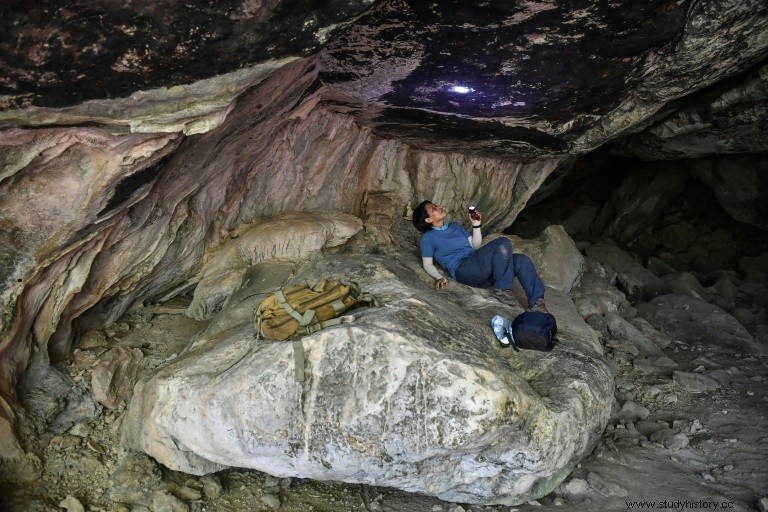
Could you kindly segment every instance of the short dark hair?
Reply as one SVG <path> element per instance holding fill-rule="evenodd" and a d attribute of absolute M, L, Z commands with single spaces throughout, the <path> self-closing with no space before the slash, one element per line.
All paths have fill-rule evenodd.
<path fill-rule="evenodd" d="M 429 216 L 426 207 L 432 201 L 425 200 L 416 207 L 413 212 L 412 217 L 412 221 L 417 230 L 423 233 L 427 232 L 432 226 L 426 220 Z"/>

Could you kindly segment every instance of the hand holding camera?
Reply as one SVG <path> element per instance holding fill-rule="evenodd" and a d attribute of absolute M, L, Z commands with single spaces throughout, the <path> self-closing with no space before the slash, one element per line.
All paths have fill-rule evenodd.
<path fill-rule="evenodd" d="M 471 222 L 473 226 L 479 226 L 481 223 L 481 213 L 477 210 L 475 206 L 470 206 L 468 209 L 469 214 Z"/>

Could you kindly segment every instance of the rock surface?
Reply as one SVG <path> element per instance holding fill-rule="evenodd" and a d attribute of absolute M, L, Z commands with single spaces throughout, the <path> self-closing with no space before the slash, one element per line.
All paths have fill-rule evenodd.
<path fill-rule="evenodd" d="M 755 341 L 748 331 L 733 317 L 718 307 L 691 296 L 674 294 L 660 296 L 638 307 L 638 313 L 658 329 L 674 339 L 693 344 L 722 344 L 732 348 L 740 353 L 755 354 L 763 354 L 767 351 L 765 346 Z"/>
<path fill-rule="evenodd" d="M 765 2 L 733 0 L 656 4 L 586 2 L 579 10 L 545 1 L 477 8 L 455 2 L 425 4 L 414 0 L 314 3 L 305 10 L 283 2 L 224 1 L 206 6 L 167 1 L 116 6 L 102 2 L 10 2 L 0 21 L 0 104 L 0 336 L 0 455 L 10 455 L 32 480 L 39 460 L 10 436 L 24 414 L 16 389 L 23 382 L 48 426 L 60 432 L 101 414 L 85 382 L 53 377 L 43 368 L 68 360 L 80 330 L 109 326 L 141 302 L 167 299 L 196 285 L 204 264 L 237 227 L 290 211 L 314 212 L 331 209 L 359 215 L 369 194 L 390 197 L 389 215 L 428 197 L 459 213 L 471 202 L 482 208 L 488 228 L 504 228 L 516 218 L 537 190 L 568 170 L 575 157 L 614 141 L 613 151 L 650 159 L 765 150 L 765 66 L 768 20 Z M 721 203 L 734 218 L 765 228 L 765 185 L 758 171 L 764 167 L 763 154 L 691 162 L 687 170 L 715 192 L 693 203 Z M 700 222 L 667 222 L 642 242 L 675 254 L 660 255 L 706 274 L 745 254 L 727 228 L 711 227 L 710 215 L 691 207 Z M 745 309 L 741 294 L 721 300 L 758 343 L 766 340 L 764 292 L 753 291 L 768 279 L 760 258 L 750 258 L 747 282 L 739 291 L 752 301 Z M 646 299 L 659 293 L 655 282 L 627 267 L 612 270 L 631 299 Z M 184 507 L 174 497 L 160 490 L 137 506 Z M 633 359 L 633 368 L 664 376 L 665 361 Z M 634 356 L 626 340 L 612 340 L 618 362 Z M 598 213 L 593 204 L 573 218 L 573 224 L 588 224 Z M 78 468 L 99 469 L 99 460 L 85 455 Z M 59 384 L 49 398 L 36 378 Z M 97 389 L 109 389 L 110 371 L 95 380 Z M 762 232 L 745 236 L 748 248 L 765 239 Z M 615 304 L 602 303 L 595 310 L 632 312 Z M 579 340 L 597 343 L 592 329 L 581 329 Z M 123 392 L 98 394 L 113 407 Z M 636 225 L 618 223 L 615 233 L 630 233 Z M 606 489 L 605 479 L 592 477 L 593 489 Z M 378 251 L 393 239 L 386 233 L 376 242 Z M 671 446 L 686 448 L 682 437 L 670 436 Z M 376 217 L 365 227 L 392 226 Z M 203 308 L 205 316 L 218 307 L 218 298 Z M 725 328 L 728 339 L 748 339 Z M 673 393 L 663 393 L 668 404 L 678 399 Z"/>
<path fill-rule="evenodd" d="M 488 293 L 456 284 L 446 293 L 436 293 L 415 262 L 397 258 L 335 256 L 304 267 L 292 282 L 324 276 L 340 276 L 355 280 L 383 303 L 382 307 L 357 309 L 355 322 L 302 338 L 307 376 L 303 382 L 294 381 L 292 344 L 255 339 L 250 307 L 223 311 L 219 315 L 234 314 L 228 332 L 201 333 L 194 347 L 137 386 L 124 425 L 126 440 L 171 468 L 195 474 L 209 473 L 230 466 L 254 468 L 279 476 L 337 480 L 395 487 L 460 502 L 514 504 L 537 498 L 556 486 L 593 445 L 609 416 L 612 382 L 609 371 L 591 345 L 568 335 L 564 324 L 558 350 L 548 354 L 502 352 L 487 323 L 493 312 L 508 309 Z"/>

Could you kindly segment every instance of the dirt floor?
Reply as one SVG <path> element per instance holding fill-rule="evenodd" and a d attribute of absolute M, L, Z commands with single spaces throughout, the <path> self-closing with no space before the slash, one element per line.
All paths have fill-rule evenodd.
<path fill-rule="evenodd" d="M 619 347 L 605 349 L 616 376 L 616 413 L 598 445 L 553 494 L 517 507 L 456 504 L 386 488 L 296 479 L 280 479 L 256 471 L 232 469 L 202 478 L 167 470 L 145 455 L 123 452 L 118 435 L 124 404 L 112 410 L 104 408 L 96 419 L 59 434 L 26 429 L 26 446 L 36 453 L 18 467 L 18 483 L 0 484 L 1 510 L 10 511 L 222 511 L 386 511 L 432 512 L 578 510 L 586 512 L 632 510 L 766 510 L 768 499 L 768 358 L 736 355 L 714 347 L 689 347 L 675 342 L 663 351 L 678 365 L 677 370 L 694 373 L 715 370 L 722 387 L 713 391 L 690 392 L 673 382 L 671 369 L 662 373 L 646 373 Z M 140 348 L 144 355 L 143 371 L 149 371 L 175 357 L 204 325 L 182 315 L 184 304 L 178 302 L 124 319 L 106 340 L 107 345 Z M 63 369 L 77 381 L 89 382 L 94 357 L 81 349 Z"/>

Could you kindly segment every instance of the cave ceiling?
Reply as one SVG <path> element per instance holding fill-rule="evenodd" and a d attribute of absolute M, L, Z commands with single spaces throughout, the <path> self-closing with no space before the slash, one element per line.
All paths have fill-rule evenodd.
<path fill-rule="evenodd" d="M 583 153 L 615 141 L 618 152 L 647 159 L 688 157 L 688 146 L 679 144 L 682 131 L 694 146 L 695 157 L 708 152 L 760 152 L 766 149 L 766 74 L 761 67 L 768 54 L 768 3 L 753 0 L 651 1 L 606 0 L 489 2 L 392 0 L 331 0 L 327 1 L 231 0 L 213 2 L 135 1 L 117 4 L 103 0 L 5 2 L 0 20 L 0 103 L 5 111 L 22 111 L 26 108 L 63 109 L 91 100 L 123 99 L 137 92 L 185 84 L 292 57 L 314 59 L 319 69 L 312 91 L 321 93 L 323 106 L 353 116 L 381 137 L 398 139 L 418 148 L 443 151 L 476 151 L 527 158 L 544 158 Z M 6 117 L 1 125 L 24 125 L 23 116 Z M 707 138 L 728 141 L 711 146 Z M 745 87 L 738 76 L 753 84 Z M 645 128 L 657 129 L 637 136 Z"/>

